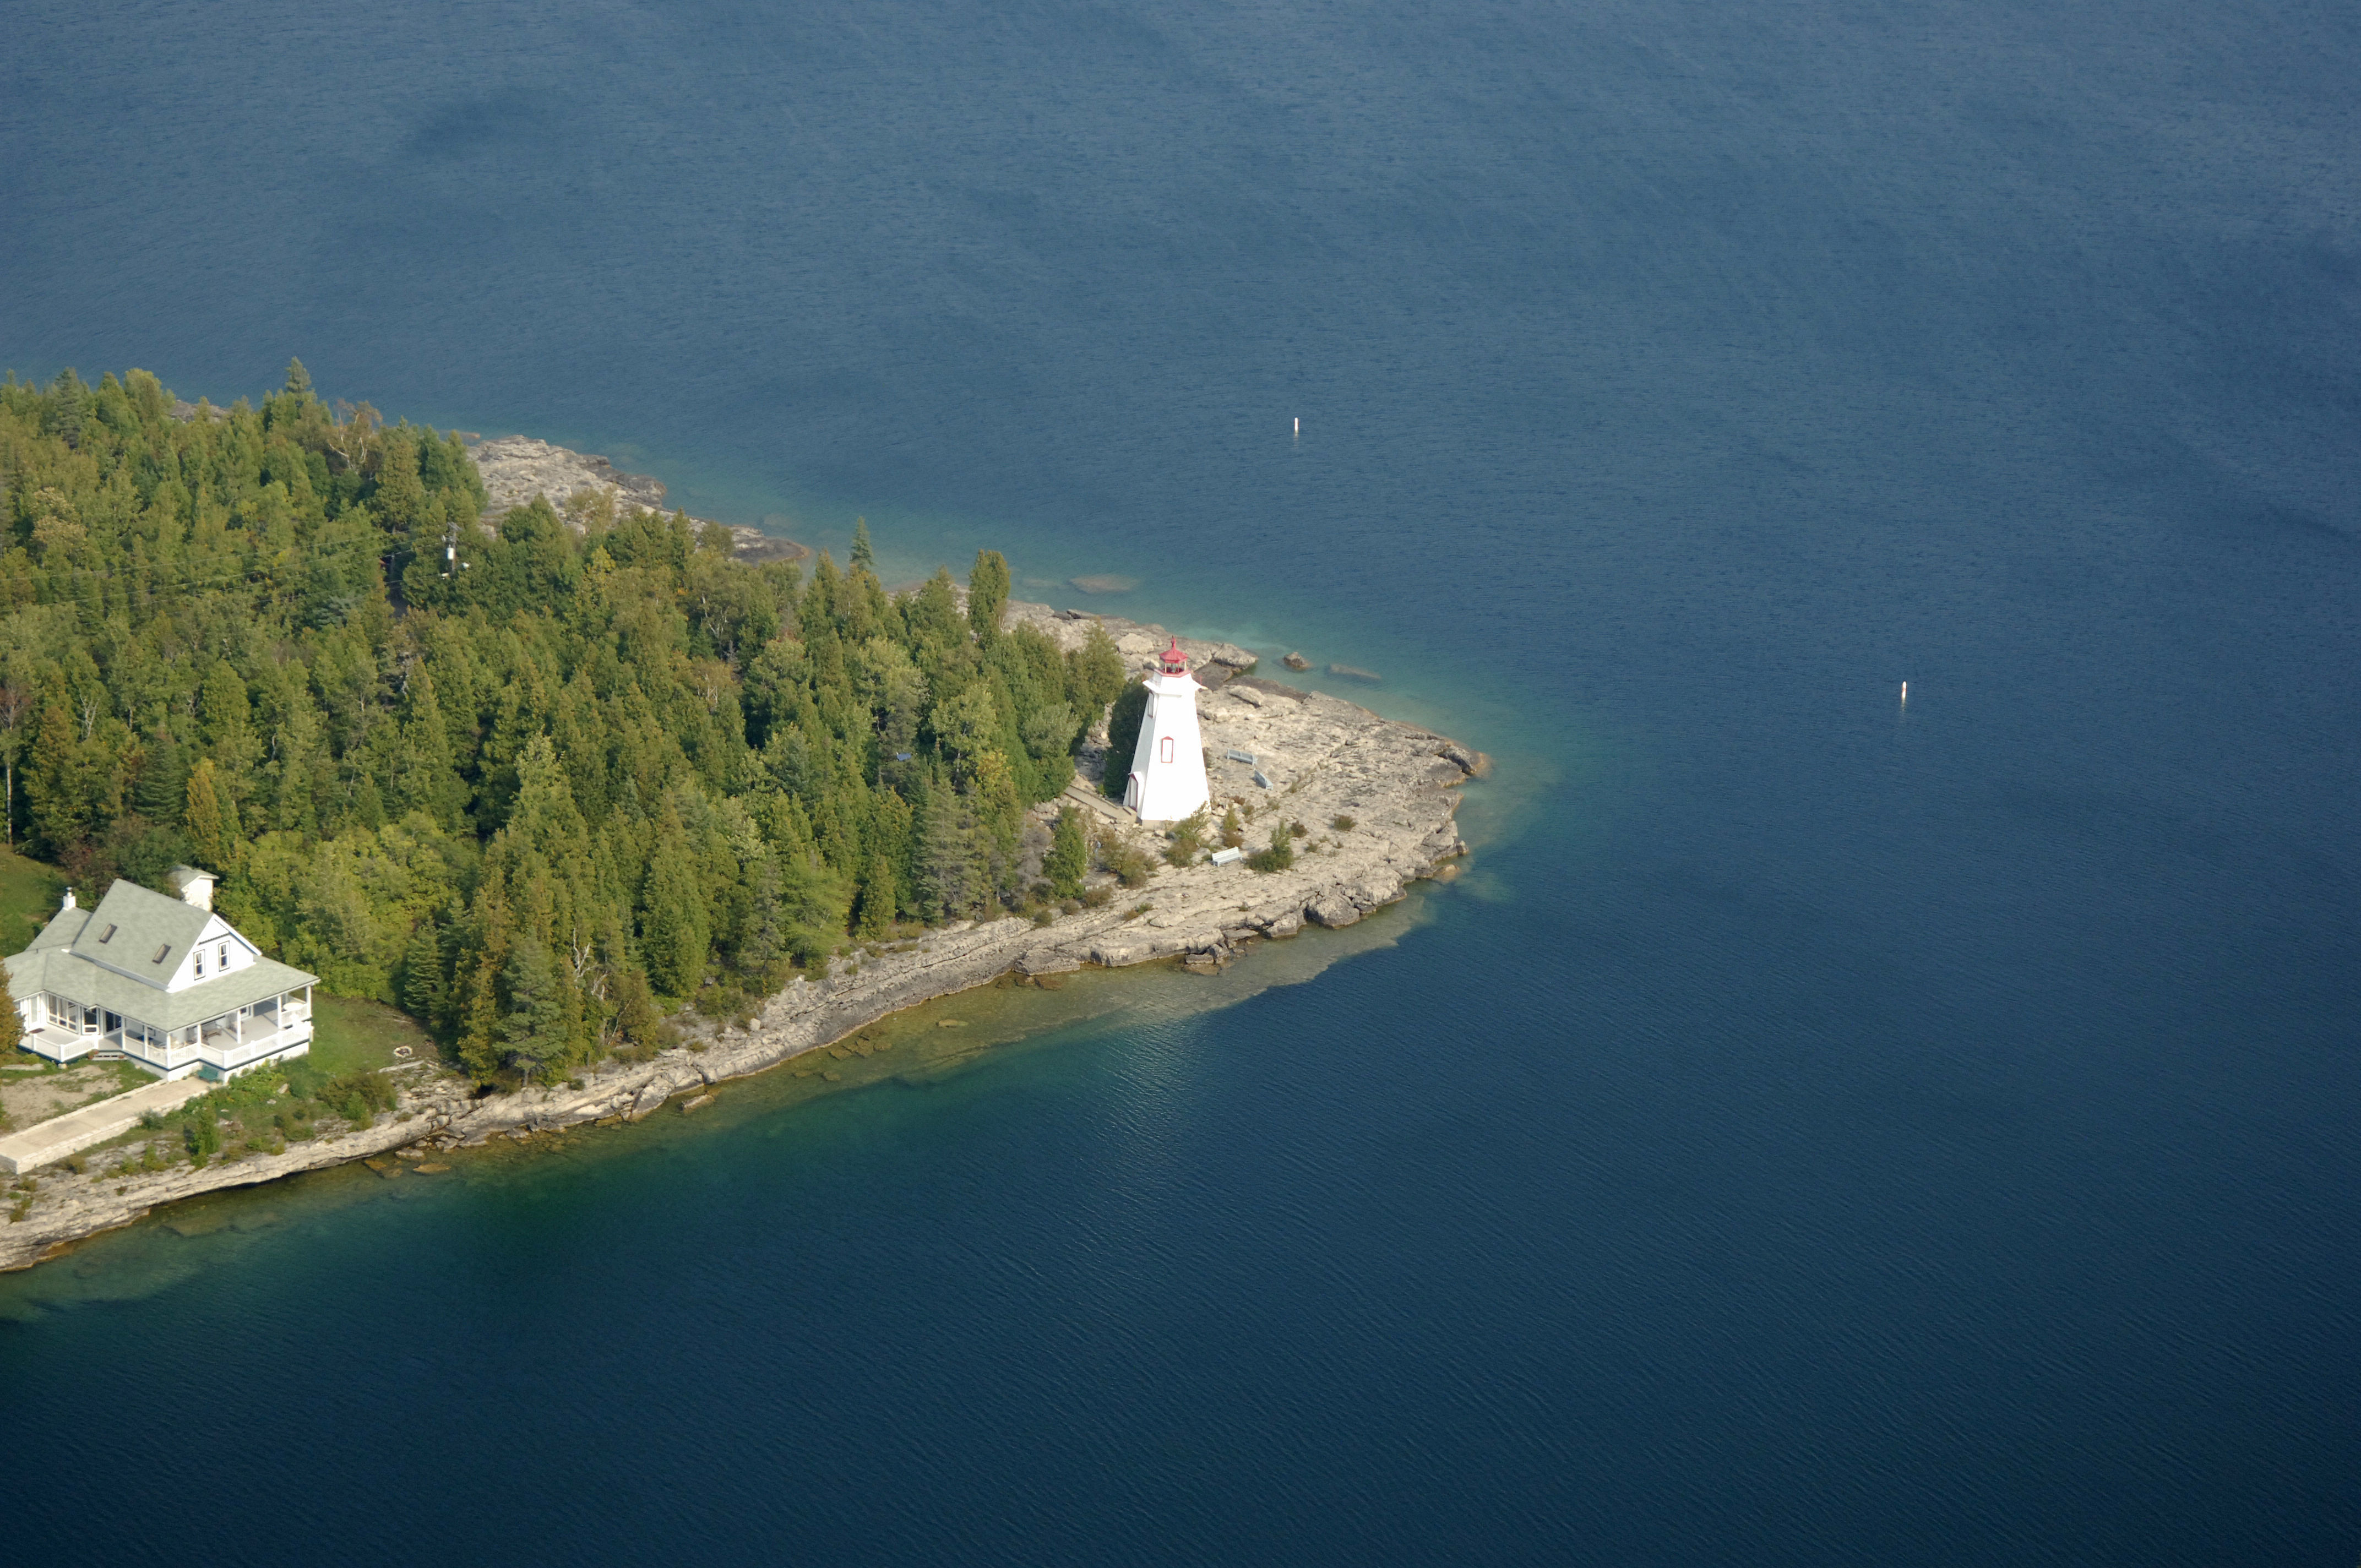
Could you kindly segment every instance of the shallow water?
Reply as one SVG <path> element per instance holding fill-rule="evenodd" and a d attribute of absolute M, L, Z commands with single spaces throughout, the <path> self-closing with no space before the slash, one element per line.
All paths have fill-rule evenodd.
<path fill-rule="evenodd" d="M 1303 984 L 1170 976 L 1022 999 L 1047 1011 L 939 1082 L 821 1095 L 774 1074 L 691 1116 L 475 1157 L 443 1178 L 334 1175 L 196 1207 L 0 1285 L 0 1409 L 47 1449 L 11 1502 L 8 1540 L 42 1559 L 302 1561 L 381 1554 L 401 1519 L 489 1557 L 638 1560 L 654 1552 L 870 1562 L 2335 1563 L 2361 1538 L 2355 776 L 2361 660 L 2354 104 L 2361 21 L 2323 7 L 1369 6 L 642 7 L 16 6 L 2 52 L 0 361 L 35 374 L 146 364 L 184 395 L 261 389 L 299 353 L 324 391 L 448 426 L 545 434 L 659 474 L 692 509 L 841 548 L 864 514 L 892 576 L 1005 547 L 1023 592 L 1378 671 L 1380 686 L 1304 678 L 1466 738 L 1501 762 L 1466 807 L 1475 864 Z M 123 1503 L 126 1449 L 182 1455 L 204 1528 L 172 1533 Z"/>

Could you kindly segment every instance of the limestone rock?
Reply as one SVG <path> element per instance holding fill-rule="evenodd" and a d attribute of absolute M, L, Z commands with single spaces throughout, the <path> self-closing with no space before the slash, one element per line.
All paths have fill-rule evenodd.
<path fill-rule="evenodd" d="M 605 456 L 578 453 L 531 436 L 512 435 L 478 441 L 470 449 L 489 495 L 484 519 L 492 527 L 512 507 L 529 504 L 538 495 L 562 511 L 568 500 L 584 492 L 609 497 L 620 517 L 635 508 L 665 510 L 666 486 L 652 477 L 620 472 Z M 733 554 L 748 563 L 799 559 L 811 554 L 807 547 L 788 540 L 770 537 L 751 527 L 732 526 Z M 705 527 L 709 520 L 692 518 L 691 524 Z"/>
<path fill-rule="evenodd" d="M 1340 889 L 1331 889 L 1306 904 L 1304 914 L 1309 919 L 1326 927 L 1338 928 L 1352 925 L 1361 918 L 1361 909 Z"/>
<path fill-rule="evenodd" d="M 1289 669 L 1300 672 L 1309 670 L 1311 666 L 1311 661 L 1298 650 L 1285 655 L 1282 662 Z"/>

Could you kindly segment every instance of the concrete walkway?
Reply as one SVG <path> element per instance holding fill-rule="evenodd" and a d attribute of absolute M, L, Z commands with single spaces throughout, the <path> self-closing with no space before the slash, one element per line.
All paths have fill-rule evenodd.
<path fill-rule="evenodd" d="M 0 1139 L 0 1172 L 19 1173 L 53 1162 L 131 1129 L 147 1112 L 168 1114 L 216 1085 L 192 1074 L 182 1080 L 156 1082 L 78 1109 Z"/>

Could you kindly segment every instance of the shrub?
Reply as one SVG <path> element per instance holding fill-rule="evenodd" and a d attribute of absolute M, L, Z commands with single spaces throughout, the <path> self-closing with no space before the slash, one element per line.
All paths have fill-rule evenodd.
<path fill-rule="evenodd" d="M 193 1166 L 201 1169 L 220 1148 L 219 1124 L 210 1113 L 210 1106 L 184 1121 L 182 1126 L 183 1141 Z"/>
<path fill-rule="evenodd" d="M 1332 819 L 1332 828 L 1338 832 L 1351 832 L 1356 826 L 1356 819 L 1347 815 L 1339 814 Z"/>
<path fill-rule="evenodd" d="M 1248 857 L 1247 862 L 1252 869 L 1260 872 L 1272 872 L 1287 869 L 1292 864 L 1294 857 L 1290 840 L 1291 835 L 1288 824 L 1280 823 L 1272 828 L 1268 849 Z"/>
<path fill-rule="evenodd" d="M 1242 847 L 1244 842 L 1244 829 L 1239 818 L 1237 806 L 1234 804 L 1226 809 L 1221 829 L 1221 841 L 1224 847 L 1232 848 Z"/>
<path fill-rule="evenodd" d="M 1202 850 L 1203 838 L 1211 831 L 1208 808 L 1202 806 L 1172 831 L 1170 843 L 1164 851 L 1167 861 L 1176 867 L 1187 867 L 1195 864 Z"/>
<path fill-rule="evenodd" d="M 1134 889 L 1146 885 L 1153 875 L 1153 863 L 1149 857 L 1136 845 L 1111 835 L 1101 842 L 1101 860 L 1106 869 L 1115 874 L 1125 888 Z"/>
<path fill-rule="evenodd" d="M 1060 809 L 1052 832 L 1052 843 L 1042 866 L 1051 890 L 1061 897 L 1072 897 L 1080 891 L 1088 865 L 1087 846 L 1079 811 L 1070 806 Z"/>

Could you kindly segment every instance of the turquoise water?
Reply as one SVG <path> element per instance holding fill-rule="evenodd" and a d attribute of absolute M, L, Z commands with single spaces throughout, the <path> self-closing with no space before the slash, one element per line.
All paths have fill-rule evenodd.
<path fill-rule="evenodd" d="M 1288 955 L 1302 982 L 1219 997 L 1146 976 L 1136 1006 L 1054 1019 L 952 1073 L 822 1098 L 741 1085 L 712 1113 L 393 1182 L 349 1172 L 213 1203 L 0 1284 L 0 1409 L 16 1433 L 6 1541 L 25 1560 L 310 1562 L 430 1550 L 519 1560 L 784 1559 L 847 1562 L 2346 1563 L 2361 1549 L 2356 726 L 2361 663 L 2354 16 L 2324 7 L 1457 6 L 64 6 L 26 2 L 0 49 L 0 362 L 36 375 L 147 365 L 184 395 L 261 390 L 299 354 L 324 391 L 447 426 L 545 434 L 659 474 L 692 509 L 839 547 L 864 514 L 895 573 L 1006 548 L 1023 592 L 1074 603 L 1073 575 L 1139 578 L 1104 609 L 1382 673 L 1367 700 L 1454 731 L 1502 761 L 1466 809 L 1476 866 L 1355 945 Z M 137 1506 L 131 1459 L 170 1462 L 187 1517 Z"/>

